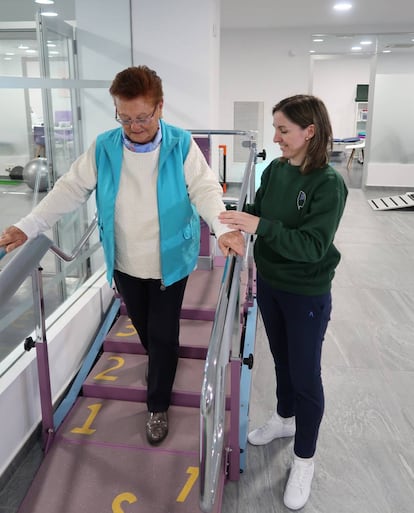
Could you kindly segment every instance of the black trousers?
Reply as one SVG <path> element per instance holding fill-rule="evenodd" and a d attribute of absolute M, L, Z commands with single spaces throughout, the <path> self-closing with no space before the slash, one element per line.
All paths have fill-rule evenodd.
<path fill-rule="evenodd" d="M 296 416 L 296 429 L 294 451 L 297 456 L 310 459 L 315 453 L 319 429 L 324 410 L 324 394 L 321 373 L 321 357 L 322 345 L 331 313 L 331 293 L 315 296 L 307 296 L 289 293 L 274 289 L 258 275 L 257 280 L 257 299 L 275 365 L 276 381 L 277 412 L 282 417 Z"/>
<path fill-rule="evenodd" d="M 137 331 L 143 345 L 147 352 L 149 363 L 148 376 L 147 403 L 148 411 L 155 412 L 167 411 L 170 404 L 171 393 L 175 377 L 178 360 L 180 314 L 188 276 L 168 287 L 161 287 L 161 281 L 156 279 L 142 279 L 130 276 L 119 271 L 115 271 L 114 278 L 117 288 L 123 299 L 129 316 L 133 325 Z"/>

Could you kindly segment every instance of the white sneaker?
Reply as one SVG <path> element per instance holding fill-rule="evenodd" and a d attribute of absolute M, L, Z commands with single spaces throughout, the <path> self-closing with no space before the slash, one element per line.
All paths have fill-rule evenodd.
<path fill-rule="evenodd" d="M 280 417 L 276 411 L 269 420 L 262 426 L 252 431 L 248 435 L 248 440 L 251 445 L 263 445 L 268 443 L 277 438 L 290 437 L 294 436 L 296 428 L 295 423 L 295 417 L 285 418 Z"/>
<path fill-rule="evenodd" d="M 292 510 L 297 510 L 302 508 L 306 503 L 310 495 L 312 481 L 314 473 L 314 463 L 313 458 L 301 458 L 294 456 L 293 464 L 290 473 L 284 494 L 284 503 L 286 507 Z"/>

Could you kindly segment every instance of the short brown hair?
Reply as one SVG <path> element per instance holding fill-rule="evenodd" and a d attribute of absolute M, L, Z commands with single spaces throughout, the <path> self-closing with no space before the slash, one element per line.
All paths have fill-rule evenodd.
<path fill-rule="evenodd" d="M 129 100 L 139 96 L 150 97 L 154 102 L 156 104 L 163 100 L 163 96 L 162 81 L 155 71 L 144 65 L 141 66 L 129 67 L 118 73 L 115 77 L 110 87 L 109 91 L 112 96 Z"/>
<path fill-rule="evenodd" d="M 302 172 L 306 173 L 313 170 L 325 167 L 329 162 L 329 155 L 332 148 L 332 128 L 328 113 L 325 104 L 317 97 L 310 95 L 296 95 L 287 98 L 281 101 L 272 108 L 272 115 L 276 112 L 281 112 L 292 122 L 298 125 L 303 129 L 312 124 L 315 126 L 315 133 L 310 141 L 305 159 L 301 166 Z"/>

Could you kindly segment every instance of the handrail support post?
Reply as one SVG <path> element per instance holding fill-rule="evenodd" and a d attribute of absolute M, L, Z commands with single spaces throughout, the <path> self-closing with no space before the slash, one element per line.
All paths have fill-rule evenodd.
<path fill-rule="evenodd" d="M 40 399 L 42 418 L 42 437 L 43 449 L 46 454 L 54 438 L 53 407 L 51 389 L 49 364 L 45 318 L 44 298 L 42 278 L 42 268 L 39 266 L 32 271 L 32 280 L 33 300 L 35 320 L 36 325 L 35 330 L 35 345 L 36 349 Z"/>

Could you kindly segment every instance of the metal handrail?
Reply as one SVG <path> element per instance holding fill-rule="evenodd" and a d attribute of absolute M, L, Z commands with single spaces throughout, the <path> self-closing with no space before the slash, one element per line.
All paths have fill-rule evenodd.
<path fill-rule="evenodd" d="M 200 443 L 200 507 L 203 512 L 208 513 L 213 509 L 221 471 L 224 446 L 225 424 L 225 400 L 226 374 L 231 352 L 231 345 L 235 314 L 239 306 L 238 302 L 240 277 L 244 261 L 241 256 L 229 256 L 226 260 L 220 292 L 206 359 L 200 405 L 201 424 Z M 245 133 L 251 136 L 249 157 L 245 170 L 237 210 L 242 210 L 249 188 L 252 183 L 252 176 L 257 155 L 255 142 L 250 131 Z"/>
<path fill-rule="evenodd" d="M 92 234 L 95 229 L 97 225 L 97 215 L 96 213 L 87 229 L 73 250 L 71 254 L 67 254 L 61 250 L 62 249 L 55 245 L 50 246 L 50 250 L 53 252 L 61 259 L 67 262 L 73 261 L 78 255 L 85 244 Z"/>
<path fill-rule="evenodd" d="M 40 261 L 48 250 L 52 251 L 60 258 L 67 261 L 74 260 L 91 235 L 97 224 L 96 214 L 85 233 L 70 256 L 65 253 L 52 242 L 49 238 L 42 234 L 24 244 L 19 252 L 9 261 L 0 274 L 0 307 L 13 296 L 25 279 L 31 274 L 32 279 L 33 305 L 35 316 L 35 341 L 29 336 L 25 342 L 25 349 L 29 351 L 32 347 L 36 347 L 39 385 L 42 417 L 42 436 L 45 453 L 49 449 L 55 433 L 50 378 L 45 319 L 44 300 Z"/>
<path fill-rule="evenodd" d="M 12 297 L 26 279 L 38 265 L 41 259 L 48 250 L 52 246 L 53 242 L 43 234 L 26 242 L 22 248 L 4 267 L 0 274 L 0 308 Z"/>
<path fill-rule="evenodd" d="M 95 229 L 97 224 L 97 217 L 95 216 L 71 254 L 66 254 L 47 237 L 43 233 L 35 238 L 27 241 L 11 260 L 5 266 L 0 274 L 0 308 L 13 296 L 25 280 L 37 267 L 40 261 L 49 249 L 63 260 L 68 262 L 75 259 Z"/>

